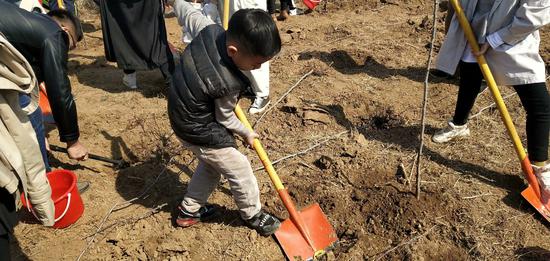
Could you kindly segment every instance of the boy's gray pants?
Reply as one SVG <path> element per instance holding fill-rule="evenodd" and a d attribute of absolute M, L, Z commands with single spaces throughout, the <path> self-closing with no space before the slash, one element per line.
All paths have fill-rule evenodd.
<path fill-rule="evenodd" d="M 184 146 L 193 152 L 199 161 L 198 165 L 187 187 L 187 191 L 181 204 L 185 211 L 192 213 L 197 212 L 207 201 L 212 192 L 217 186 L 222 175 L 228 180 L 232 194 L 241 216 L 245 220 L 251 218 L 260 211 L 261 207 L 258 185 L 250 164 L 246 156 L 241 153 L 235 148 L 231 147 L 216 149 L 192 145 L 183 141 Z"/>

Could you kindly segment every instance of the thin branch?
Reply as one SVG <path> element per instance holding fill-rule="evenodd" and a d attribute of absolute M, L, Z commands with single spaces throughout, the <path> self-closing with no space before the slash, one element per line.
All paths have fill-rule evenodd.
<path fill-rule="evenodd" d="M 161 176 L 165 173 L 172 161 L 173 157 L 169 159 L 169 160 L 161 172 L 157 176 L 153 182 L 153 183 L 143 190 L 143 191 L 140 195 L 129 200 L 116 203 L 112 206 L 103 218 L 95 232 L 91 237 L 91 238 L 81 252 L 77 258 L 77 261 L 79 261 L 94 242 L 95 239 L 98 233 L 102 230 L 103 226 L 107 220 L 113 212 L 124 208 L 130 205 L 135 201 L 141 198 L 146 195 L 153 186 L 157 183 Z"/>
<path fill-rule="evenodd" d="M 266 114 L 270 111 L 280 102 L 295 88 L 306 78 L 314 72 L 314 69 L 311 69 L 310 71 L 305 74 L 293 85 L 274 103 L 265 111 L 253 125 L 252 127 L 255 128 L 257 124 L 261 121 Z"/>
<path fill-rule="evenodd" d="M 306 149 L 296 153 L 285 156 L 270 163 L 274 165 L 284 160 L 298 156 L 306 153 L 326 143 L 339 137 L 344 134 L 351 132 L 349 131 L 344 131 L 342 132 L 341 132 L 331 136 L 325 137 L 319 140 L 312 146 Z M 257 171 L 265 169 L 265 167 L 261 167 L 256 169 L 253 171 Z"/>
<path fill-rule="evenodd" d="M 483 193 L 485 194 L 476 195 L 472 196 L 462 197 L 462 199 L 472 199 L 485 196 L 491 196 L 494 194 L 490 193 Z"/>
<path fill-rule="evenodd" d="M 168 205 L 168 203 L 164 203 L 162 204 L 157 206 L 153 208 L 149 209 L 149 211 L 142 215 L 137 217 L 132 217 L 117 221 L 109 225 L 104 227 L 100 230 L 96 232 L 93 234 L 86 236 L 86 238 L 92 237 L 109 229 L 117 225 L 124 223 L 135 222 L 143 219 L 155 214 L 159 212 L 160 209 Z"/>
<path fill-rule="evenodd" d="M 432 227 L 422 234 L 415 237 L 405 242 L 403 242 L 391 248 L 386 251 L 381 255 L 377 258 L 375 259 L 376 261 L 380 260 L 386 256 L 390 253 L 401 247 L 414 243 L 417 240 L 428 235 L 436 226 L 437 228 L 437 224 L 435 225 L 432 226 Z"/>
<path fill-rule="evenodd" d="M 420 196 L 421 184 L 421 159 L 424 143 L 425 126 L 428 97 L 428 86 L 430 73 L 430 69 L 432 61 L 432 57 L 434 45 L 437 30 L 437 16 L 436 18 L 437 10 L 438 0 L 434 0 L 433 9 L 433 25 L 431 39 L 431 43 L 429 52 L 428 57 L 427 66 L 424 84 L 423 106 L 422 111 L 421 124 L 420 143 L 416 160 L 417 164 L 416 165 L 416 196 L 418 200 Z"/>
<path fill-rule="evenodd" d="M 475 114 L 470 116 L 469 119 L 473 119 L 481 115 L 483 111 L 484 111 L 491 108 L 496 106 L 496 103 L 491 103 L 491 104 L 481 109 Z M 504 100 L 508 98 L 517 94 L 517 92 L 513 92 L 513 93 L 507 95 L 502 98 Z"/>

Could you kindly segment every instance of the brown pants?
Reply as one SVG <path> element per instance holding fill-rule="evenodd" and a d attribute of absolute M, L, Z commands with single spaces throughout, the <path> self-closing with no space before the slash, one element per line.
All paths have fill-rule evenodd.
<path fill-rule="evenodd" d="M 218 184 L 222 174 L 228 180 L 233 197 L 243 219 L 249 219 L 259 212 L 261 208 L 258 185 L 250 164 L 246 156 L 233 147 L 215 149 L 192 145 L 183 141 L 184 146 L 193 152 L 199 161 L 198 165 L 187 187 L 187 191 L 181 204 L 184 209 L 188 212 L 193 213 L 197 212 L 207 201 L 209 197 Z"/>

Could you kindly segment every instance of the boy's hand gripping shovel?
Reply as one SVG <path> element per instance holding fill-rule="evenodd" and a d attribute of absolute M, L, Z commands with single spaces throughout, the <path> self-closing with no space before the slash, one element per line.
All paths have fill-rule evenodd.
<path fill-rule="evenodd" d="M 284 221 L 279 229 L 275 233 L 276 238 L 282 247 L 287 257 L 291 260 L 313 260 L 320 256 L 337 241 L 336 233 L 317 203 L 313 204 L 302 210 L 298 211 L 295 206 L 272 165 L 259 140 L 255 138 L 254 143 L 254 148 L 268 173 L 284 205 L 289 213 L 290 218 Z M 248 129 L 252 130 L 252 128 L 238 104 L 235 109 L 235 113 L 240 120 Z"/>
<path fill-rule="evenodd" d="M 477 61 L 492 94 L 508 133 L 512 140 L 517 154 L 520 161 L 523 172 L 529 184 L 529 185 L 521 194 L 546 220 L 550 222 L 550 213 L 548 209 L 549 206 L 544 206 L 541 201 L 541 196 L 539 184 L 533 172 L 530 162 L 522 145 L 519 137 L 515 129 L 514 125 L 508 112 L 492 74 L 484 56 L 482 55 L 477 56 Z M 474 52 L 478 52 L 480 49 L 471 27 L 458 0 L 451 0 L 455 13 L 471 47 Z"/>

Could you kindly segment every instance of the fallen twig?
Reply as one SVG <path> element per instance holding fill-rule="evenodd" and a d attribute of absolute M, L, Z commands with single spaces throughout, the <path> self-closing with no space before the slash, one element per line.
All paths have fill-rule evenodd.
<path fill-rule="evenodd" d="M 311 69 L 310 71 L 305 74 L 293 85 L 274 103 L 265 111 L 253 125 L 252 127 L 255 128 L 255 127 L 263 118 L 266 114 L 270 111 L 281 101 L 295 88 L 306 78 L 314 72 L 314 69 Z"/>
<path fill-rule="evenodd" d="M 481 109 L 475 114 L 470 116 L 469 119 L 472 119 L 477 117 L 481 115 L 483 111 L 484 111 L 491 108 L 496 106 L 496 103 L 491 103 L 491 104 Z M 504 100 L 508 98 L 517 94 L 518 93 L 514 92 L 512 93 L 507 95 L 502 98 Z"/>
<path fill-rule="evenodd" d="M 107 220 L 114 211 L 122 209 L 130 205 L 135 201 L 141 198 L 146 195 L 149 191 L 156 183 L 160 178 L 165 173 L 172 161 L 173 157 L 169 159 L 169 160 L 163 169 L 151 184 L 146 188 L 143 191 L 140 195 L 129 200 L 116 203 L 112 206 L 103 218 L 93 235 L 91 235 L 91 239 L 88 241 L 86 245 L 77 258 L 77 261 L 79 261 L 93 243 L 98 233 L 102 230 L 103 226 Z"/>
<path fill-rule="evenodd" d="M 105 231 L 114 226 L 131 221 L 135 222 L 148 217 L 159 212 L 160 209 L 168 205 L 168 203 L 164 203 L 162 204 L 150 209 L 148 212 L 141 216 L 137 217 L 136 218 L 132 217 L 117 221 L 109 225 L 102 228 L 101 230 L 97 231 L 93 234 L 86 236 L 86 238 L 88 238 Z"/>
<path fill-rule="evenodd" d="M 485 196 L 491 196 L 494 194 L 490 193 L 483 193 L 485 194 L 476 195 L 472 196 L 462 197 L 462 199 L 472 199 Z"/>
<path fill-rule="evenodd" d="M 427 66 L 424 84 L 423 106 L 422 111 L 421 124 L 420 143 L 416 160 L 416 196 L 418 200 L 420 196 L 421 184 L 421 158 L 424 144 L 425 124 L 426 113 L 427 109 L 428 95 L 428 85 L 430 73 L 430 69 L 432 61 L 432 57 L 435 39 L 437 30 L 436 31 L 437 25 L 437 10 L 438 0 L 434 0 L 433 9 L 433 25 L 431 39 L 431 43 L 429 52 L 428 57 Z"/>
<path fill-rule="evenodd" d="M 408 245 L 413 243 L 420 238 L 424 237 L 430 233 L 438 224 L 437 224 L 435 225 L 434 225 L 429 229 L 422 234 L 414 237 L 411 239 L 405 242 L 402 242 L 394 247 L 390 248 L 377 258 L 375 259 L 376 261 L 380 260 L 386 256 L 390 253 L 401 247 Z"/>
<path fill-rule="evenodd" d="M 319 140 L 312 146 L 306 149 L 296 153 L 285 156 L 270 163 L 274 165 L 284 160 L 301 155 L 302 155 L 326 143 L 339 137 L 344 134 L 351 132 L 349 131 L 344 131 L 342 132 L 341 132 L 331 136 L 325 137 Z M 261 166 L 253 171 L 257 171 L 265 169 L 265 167 Z"/>

